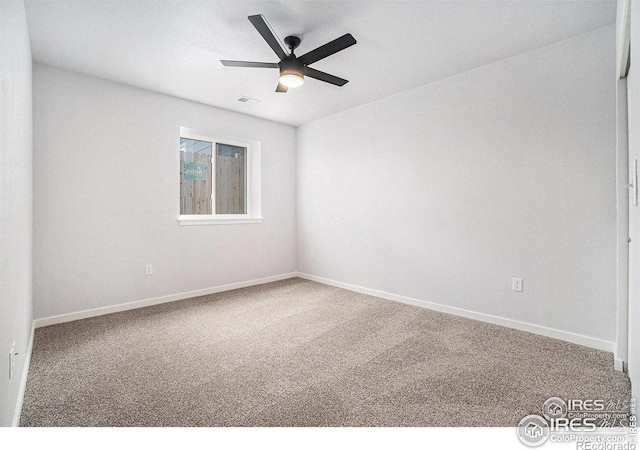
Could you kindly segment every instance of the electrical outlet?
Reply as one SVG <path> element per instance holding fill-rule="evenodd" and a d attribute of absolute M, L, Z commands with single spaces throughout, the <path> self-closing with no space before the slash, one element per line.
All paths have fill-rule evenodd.
<path fill-rule="evenodd" d="M 315 251 L 311 251 L 311 259 L 315 259 L 316 255 L 315 257 Z"/>
<path fill-rule="evenodd" d="M 512 281 L 512 289 L 513 291 L 522 292 L 523 290 L 523 280 L 519 278 L 513 278 Z"/>
<path fill-rule="evenodd" d="M 153 265 L 151 264 L 147 264 L 145 270 L 145 275 L 147 275 L 148 276 L 153 274 Z"/>
<path fill-rule="evenodd" d="M 12 379 L 14 370 L 15 362 L 15 356 L 17 356 L 17 354 L 15 350 L 16 342 L 14 341 L 9 352 L 9 379 Z"/>

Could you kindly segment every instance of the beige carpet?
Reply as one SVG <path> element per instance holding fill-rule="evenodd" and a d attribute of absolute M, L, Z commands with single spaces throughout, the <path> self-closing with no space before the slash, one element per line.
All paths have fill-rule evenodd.
<path fill-rule="evenodd" d="M 603 399 L 626 399 L 631 393 L 627 378 L 613 370 L 612 354 L 523 332 L 371 297 L 300 279 L 293 279 L 234 291 L 37 329 L 21 420 L 21 426 L 515 426 L 523 416 L 540 411 L 547 397 Z"/>

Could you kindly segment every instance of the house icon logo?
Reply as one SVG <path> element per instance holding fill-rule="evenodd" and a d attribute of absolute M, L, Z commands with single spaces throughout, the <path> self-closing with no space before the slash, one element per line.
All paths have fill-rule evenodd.
<path fill-rule="evenodd" d="M 525 430 L 525 434 L 530 437 L 535 439 L 543 435 L 543 430 L 541 426 L 536 423 L 531 422 L 526 425 Z"/>
<path fill-rule="evenodd" d="M 552 397 L 547 399 L 543 405 L 543 414 L 545 418 L 549 421 L 565 417 L 567 414 L 568 409 L 565 401 L 558 397 Z"/>
<path fill-rule="evenodd" d="M 542 445 L 548 439 L 550 431 L 547 421 L 542 417 L 538 415 L 530 415 L 523 418 L 519 423 L 517 429 L 518 438 L 519 438 L 521 442 L 530 447 L 536 447 Z"/>

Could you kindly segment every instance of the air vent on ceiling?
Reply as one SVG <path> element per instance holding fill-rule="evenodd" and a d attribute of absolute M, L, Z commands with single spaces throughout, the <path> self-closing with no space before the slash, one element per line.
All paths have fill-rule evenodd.
<path fill-rule="evenodd" d="M 261 103 L 261 101 L 247 96 L 245 96 L 244 95 L 239 98 L 238 99 L 239 102 L 241 102 L 249 104 L 257 104 Z"/>

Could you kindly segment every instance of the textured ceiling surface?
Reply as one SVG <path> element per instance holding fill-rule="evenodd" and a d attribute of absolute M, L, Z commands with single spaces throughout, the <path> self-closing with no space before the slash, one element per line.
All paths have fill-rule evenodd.
<path fill-rule="evenodd" d="M 550 44 L 615 22 L 616 1 L 566 1 L 560 0 L 476 1 L 279 1 L 135 1 L 90 0 L 74 1 L 26 0 L 27 17 L 34 61 L 292 125 L 298 125 L 437 80 Z M 303 40 L 296 53 L 300 55 L 348 32 L 357 39 L 358 44 L 316 63 L 312 67 L 348 79 L 349 83 L 341 88 L 308 78 L 304 85 L 285 94 L 275 93 L 278 77 L 277 69 L 248 69 L 223 67 L 219 59 L 277 62 L 277 57 L 246 18 L 254 14 L 264 14 L 281 40 L 288 35 L 298 35 Z M 241 95 L 257 99 L 261 103 L 239 102 Z"/>

